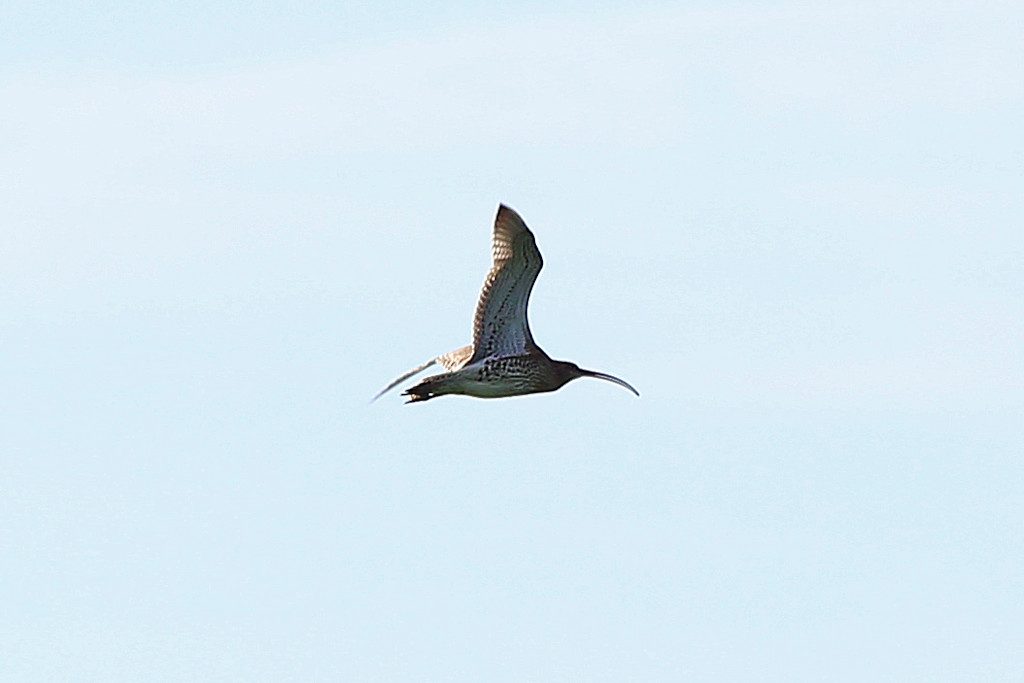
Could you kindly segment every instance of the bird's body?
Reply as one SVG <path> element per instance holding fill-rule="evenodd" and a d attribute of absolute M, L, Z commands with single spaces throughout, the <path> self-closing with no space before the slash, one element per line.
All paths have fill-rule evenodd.
<path fill-rule="evenodd" d="M 602 373 L 581 369 L 573 363 L 553 360 L 535 344 L 528 324 L 527 311 L 530 293 L 543 264 L 534 236 L 517 213 L 501 204 L 495 219 L 493 239 L 493 265 L 484 284 L 475 314 L 473 343 L 436 358 L 398 378 L 378 394 L 377 398 L 404 380 L 438 362 L 448 372 L 428 377 L 404 393 L 412 403 L 447 394 L 459 394 L 483 398 L 495 398 L 553 391 L 575 378 L 586 376 L 612 381 L 639 395 L 637 391 L 621 379 Z"/>

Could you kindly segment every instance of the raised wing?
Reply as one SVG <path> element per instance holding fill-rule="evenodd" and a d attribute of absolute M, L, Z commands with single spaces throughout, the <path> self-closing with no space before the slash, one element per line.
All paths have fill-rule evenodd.
<path fill-rule="evenodd" d="M 516 212 L 504 205 L 500 205 L 495 220 L 492 245 L 493 265 L 484 283 L 474 318 L 473 355 L 469 362 L 475 362 L 484 358 L 523 355 L 536 349 L 528 324 L 527 311 L 529 297 L 543 263 L 533 235 Z"/>

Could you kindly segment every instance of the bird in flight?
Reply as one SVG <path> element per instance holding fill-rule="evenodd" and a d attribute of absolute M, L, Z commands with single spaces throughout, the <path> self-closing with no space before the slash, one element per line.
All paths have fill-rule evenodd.
<path fill-rule="evenodd" d="M 494 224 L 492 248 L 493 265 L 484 283 L 474 318 L 472 343 L 432 359 L 397 378 L 374 397 L 375 400 L 405 380 L 435 364 L 441 365 L 447 372 L 427 377 L 403 393 L 408 399 L 407 403 L 424 401 L 448 394 L 458 394 L 482 398 L 496 398 L 555 391 L 577 377 L 592 377 L 616 383 L 639 396 L 637 390 L 623 380 L 608 374 L 583 369 L 571 362 L 553 360 L 535 344 L 527 319 L 528 300 L 543 263 L 533 234 L 515 211 L 502 204 L 498 209 Z"/>

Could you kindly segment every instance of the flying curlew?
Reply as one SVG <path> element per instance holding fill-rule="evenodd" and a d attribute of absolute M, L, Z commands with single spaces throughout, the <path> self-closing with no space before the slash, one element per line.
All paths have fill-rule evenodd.
<path fill-rule="evenodd" d="M 553 360 L 535 344 L 528 324 L 527 311 L 529 296 L 543 264 L 534 236 L 517 213 L 505 205 L 499 205 L 494 225 L 492 249 L 493 265 L 485 281 L 476 309 L 472 344 L 437 357 L 397 378 L 374 397 L 373 401 L 400 383 L 436 363 L 446 369 L 445 373 L 428 377 L 402 394 L 412 402 L 424 401 L 447 394 L 459 394 L 482 398 L 495 398 L 554 391 L 578 377 L 592 377 L 616 383 L 639 396 L 638 392 L 625 381 L 608 374 L 582 369 L 572 362 Z"/>

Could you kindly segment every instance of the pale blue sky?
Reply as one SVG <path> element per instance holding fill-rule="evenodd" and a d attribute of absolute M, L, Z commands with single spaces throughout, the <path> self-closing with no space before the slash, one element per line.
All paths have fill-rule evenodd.
<path fill-rule="evenodd" d="M 13 3 L 0 10 L 0 551 L 0 678 L 7 680 L 1020 680 L 1024 675 L 1024 274 L 1024 10 L 1018 2 L 780 3 L 453 3 L 438 11 L 417 3 L 253 6 L 249 4 Z M 497 401 L 447 398 L 407 407 L 393 394 L 370 406 L 367 399 L 402 370 L 469 341 L 472 309 L 489 263 L 489 227 L 499 201 L 518 209 L 534 231 L 546 260 L 530 310 L 536 339 L 553 356 L 621 376 L 641 390 L 640 400 L 608 383 L 580 380 L 553 394 Z"/>

